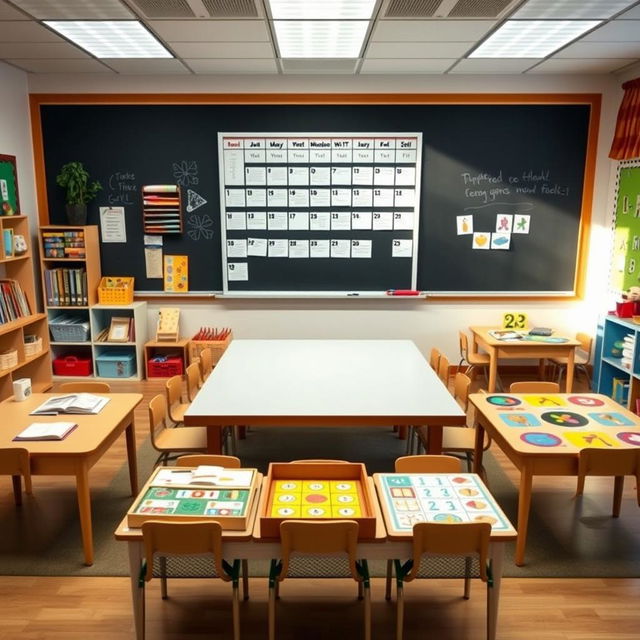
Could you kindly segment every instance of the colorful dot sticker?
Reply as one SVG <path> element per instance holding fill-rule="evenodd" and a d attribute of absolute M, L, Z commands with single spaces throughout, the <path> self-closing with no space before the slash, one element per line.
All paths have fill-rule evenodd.
<path fill-rule="evenodd" d="M 544 412 L 540 417 L 545 421 L 556 426 L 567 427 L 578 427 L 587 425 L 589 422 L 588 418 L 579 414 L 572 412 L 559 410 L 559 411 Z"/>
<path fill-rule="evenodd" d="M 611 412 L 602 413 L 588 413 L 589 417 L 602 425 L 615 427 L 622 426 L 631 426 L 637 424 L 620 413 Z"/>
<path fill-rule="evenodd" d="M 470 500 L 465 503 L 465 506 L 471 509 L 484 510 L 488 508 L 488 505 L 484 502 L 480 500 Z"/>
<path fill-rule="evenodd" d="M 497 406 L 504 406 L 506 407 L 519 405 L 523 402 L 519 399 L 511 396 L 501 395 L 491 395 L 486 398 L 488 403 Z"/>
<path fill-rule="evenodd" d="M 435 522 L 446 523 L 458 523 L 463 521 L 461 517 L 455 514 L 439 513 L 434 516 L 433 519 Z"/>
<path fill-rule="evenodd" d="M 520 435 L 520 439 L 526 443 L 531 445 L 543 447 L 554 447 L 560 445 L 562 441 L 562 439 L 552 434 L 543 432 L 528 432 Z"/>
<path fill-rule="evenodd" d="M 468 497 L 479 495 L 479 491 L 475 489 L 471 488 L 463 488 L 458 491 L 459 495 L 463 496 Z"/>
<path fill-rule="evenodd" d="M 309 494 L 303 497 L 305 502 L 317 504 L 318 503 L 322 503 L 328 501 L 329 497 L 328 495 L 320 494 Z"/>
<path fill-rule="evenodd" d="M 600 448 L 605 447 L 610 448 L 614 448 L 619 446 L 615 440 L 610 436 L 612 435 L 603 432 L 587 431 L 573 431 L 563 433 L 563 434 L 567 441 L 580 449 L 587 447 L 596 447 Z"/>
<path fill-rule="evenodd" d="M 620 432 L 616 434 L 617 438 L 629 445 L 640 446 L 640 432 Z"/>
<path fill-rule="evenodd" d="M 551 408 L 566 406 L 563 398 L 557 395 L 549 394 L 538 394 L 534 395 L 525 395 L 524 400 L 532 406 Z"/>
<path fill-rule="evenodd" d="M 569 396 L 568 399 L 571 403 L 581 406 L 590 407 L 601 406 L 605 404 L 603 400 L 587 396 Z"/>
<path fill-rule="evenodd" d="M 517 413 L 500 413 L 500 417 L 506 425 L 513 427 L 538 427 L 541 423 L 535 415 L 528 413 L 519 412 Z"/>
<path fill-rule="evenodd" d="M 474 521 L 479 522 L 486 522 L 493 526 L 495 524 L 498 522 L 497 518 L 496 518 L 492 516 L 484 515 L 481 515 L 474 517 Z"/>

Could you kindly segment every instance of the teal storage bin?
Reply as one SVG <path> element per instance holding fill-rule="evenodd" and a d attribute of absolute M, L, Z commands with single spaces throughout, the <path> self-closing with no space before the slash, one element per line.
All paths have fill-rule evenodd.
<path fill-rule="evenodd" d="M 135 375 L 135 354 L 131 352 L 107 352 L 96 357 L 97 373 L 99 377 L 118 378 L 128 378 Z"/>

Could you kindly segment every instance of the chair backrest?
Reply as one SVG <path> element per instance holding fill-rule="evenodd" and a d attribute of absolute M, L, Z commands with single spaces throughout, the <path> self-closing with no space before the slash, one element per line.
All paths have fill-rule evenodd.
<path fill-rule="evenodd" d="M 443 354 L 441 354 L 439 362 L 438 375 L 439 377 L 446 386 L 448 386 L 449 379 L 449 375 L 450 363 L 447 357 Z"/>
<path fill-rule="evenodd" d="M 420 568 L 420 562 L 423 554 L 467 555 L 478 554 L 480 577 L 486 583 L 488 579 L 487 572 L 487 564 L 491 525 L 485 522 L 443 523 L 424 522 L 415 524 L 413 528 L 413 565 L 405 580 L 410 581 L 416 577 Z"/>
<path fill-rule="evenodd" d="M 509 390 L 512 393 L 560 393 L 560 387 L 557 382 L 545 381 L 519 381 L 511 384 Z"/>
<path fill-rule="evenodd" d="M 191 555 L 211 553 L 218 577 L 225 581 L 232 580 L 225 571 L 222 562 L 222 526 L 216 522 L 167 522 L 150 520 L 143 523 L 142 528 L 143 543 L 146 562 L 146 572 L 144 577 L 147 582 L 153 577 L 153 564 L 154 554 L 165 555 Z"/>
<path fill-rule="evenodd" d="M 460 461 L 457 457 L 445 455 L 411 455 L 397 458 L 395 462 L 395 473 L 456 473 L 460 472 Z"/>
<path fill-rule="evenodd" d="M 578 332 L 576 335 L 576 340 L 581 343 L 579 349 L 583 352 L 587 363 L 591 361 L 591 357 L 593 342 L 593 337 L 587 333 Z"/>
<path fill-rule="evenodd" d="M 168 410 L 171 415 L 171 409 L 176 406 L 182 404 L 182 375 L 175 375 L 168 379 L 165 383 L 166 395 Z"/>
<path fill-rule="evenodd" d="M 61 392 L 75 392 L 82 393 L 80 392 L 93 393 L 109 393 L 111 389 L 109 384 L 105 382 L 93 381 L 79 382 L 81 381 L 76 381 L 72 382 L 65 382 L 58 385 L 57 390 Z"/>
<path fill-rule="evenodd" d="M 213 356 L 212 352 L 210 348 L 203 348 L 199 355 L 200 361 L 200 365 L 201 377 L 204 382 L 213 370 Z"/>
<path fill-rule="evenodd" d="M 295 463 L 311 464 L 316 463 L 349 463 L 345 460 L 329 459 L 300 459 L 298 460 L 293 460 L 290 462 Z"/>
<path fill-rule="evenodd" d="M 438 373 L 439 369 L 439 364 L 441 353 L 438 348 L 431 348 L 429 363 L 432 369 Z"/>
<path fill-rule="evenodd" d="M 25 448 L 0 448 L 0 475 L 21 475 L 26 479 L 31 477 L 30 468 L 30 458 L 29 451 Z"/>
<path fill-rule="evenodd" d="M 454 397 L 462 409 L 467 413 L 469 402 L 468 397 L 471 384 L 471 379 L 466 374 L 458 372 L 455 376 L 454 381 Z"/>
<path fill-rule="evenodd" d="M 158 394 L 149 401 L 148 409 L 149 413 L 149 424 L 151 440 L 153 446 L 156 447 L 156 436 L 161 430 L 167 427 L 167 401 L 164 395 Z"/>
<path fill-rule="evenodd" d="M 640 449 L 606 449 L 589 447 L 579 451 L 578 474 L 579 478 L 587 475 L 602 476 L 620 476 L 633 475 L 637 477 L 640 483 Z"/>
<path fill-rule="evenodd" d="M 282 569 L 278 577 L 279 582 L 287 576 L 290 558 L 292 553 L 312 554 L 329 554 L 346 553 L 351 574 L 354 579 L 358 581 L 362 579 L 356 568 L 356 551 L 359 526 L 357 522 L 350 520 L 316 521 L 286 520 L 280 524 L 280 534 L 282 554 Z"/>
<path fill-rule="evenodd" d="M 186 368 L 187 386 L 188 401 L 193 402 L 201 386 L 201 376 L 199 363 L 193 362 Z"/>
<path fill-rule="evenodd" d="M 468 336 L 464 331 L 460 330 L 459 333 L 459 348 L 461 360 L 462 359 L 466 360 L 468 356 Z"/>
<path fill-rule="evenodd" d="M 225 468 L 241 468 L 241 462 L 239 458 L 235 456 L 208 454 L 193 454 L 191 455 L 184 455 L 177 458 L 174 464 L 179 467 L 195 467 L 203 465 L 212 466 L 219 466 Z"/>

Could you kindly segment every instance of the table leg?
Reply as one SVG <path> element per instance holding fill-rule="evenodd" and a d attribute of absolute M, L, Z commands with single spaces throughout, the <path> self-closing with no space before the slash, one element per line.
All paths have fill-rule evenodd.
<path fill-rule="evenodd" d="M 497 621 L 503 565 L 504 549 L 504 543 L 499 542 L 490 545 L 490 560 L 493 579 L 493 588 L 488 588 L 487 599 L 487 640 L 495 640 L 497 631 Z"/>
<path fill-rule="evenodd" d="M 14 497 L 14 501 L 17 507 L 22 505 L 22 475 L 13 475 L 12 478 L 12 482 Z"/>
<path fill-rule="evenodd" d="M 572 390 L 574 371 L 575 349 L 571 349 L 567 355 L 567 360 L 566 383 L 566 393 L 571 393 Z"/>
<path fill-rule="evenodd" d="M 143 626 L 144 626 L 144 607 L 142 590 L 138 586 L 138 581 L 142 560 L 142 543 L 137 541 L 128 541 L 127 545 L 128 551 L 130 578 L 130 584 L 134 619 L 135 633 L 136 640 L 142 640 L 144 636 Z"/>
<path fill-rule="evenodd" d="M 539 359 L 538 376 L 539 380 L 546 380 L 546 359 L 542 358 Z"/>
<path fill-rule="evenodd" d="M 425 453 L 432 455 L 438 455 L 442 454 L 443 429 L 442 425 L 431 425 L 427 428 L 429 429 L 428 446 L 428 451 Z"/>
<path fill-rule="evenodd" d="M 216 425 L 207 425 L 207 454 L 222 454 L 222 433 L 223 427 Z"/>
<path fill-rule="evenodd" d="M 133 496 L 137 496 L 138 490 L 137 455 L 136 451 L 135 428 L 133 418 L 132 415 L 132 420 L 125 430 L 127 453 L 129 472 L 131 490 Z"/>
<path fill-rule="evenodd" d="M 79 515 L 83 546 L 85 560 L 85 564 L 89 566 L 93 564 L 94 556 L 92 536 L 92 521 L 90 492 L 88 476 L 88 469 L 84 461 L 78 462 L 78 468 L 76 472 L 77 499 L 78 501 Z"/>
<path fill-rule="evenodd" d="M 519 490 L 517 535 L 515 559 L 515 564 L 521 567 L 524 563 L 524 557 L 526 542 L 531 499 L 532 481 L 532 474 L 529 466 L 526 461 L 521 469 L 520 483 Z"/>
<path fill-rule="evenodd" d="M 484 427 L 478 422 L 475 426 L 475 442 L 473 462 L 473 472 L 482 476 L 482 467 L 484 447 Z"/>
<path fill-rule="evenodd" d="M 398 434 L 398 438 L 402 440 L 403 440 L 407 439 L 408 435 L 408 429 L 407 425 L 398 425 L 397 427 Z"/>
<path fill-rule="evenodd" d="M 494 393 L 496 389 L 497 369 L 497 351 L 493 348 L 487 348 L 490 358 L 489 370 L 488 393 Z"/>

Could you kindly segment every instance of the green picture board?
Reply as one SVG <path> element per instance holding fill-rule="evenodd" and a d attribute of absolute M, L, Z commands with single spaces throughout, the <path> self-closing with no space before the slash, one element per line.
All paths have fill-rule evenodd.
<path fill-rule="evenodd" d="M 0 155 L 0 215 L 4 216 L 9 215 L 18 215 L 20 212 L 17 179 L 16 160 L 14 156 Z"/>
<path fill-rule="evenodd" d="M 618 291 L 626 291 L 632 286 L 640 286 L 640 160 L 622 161 L 618 169 L 617 184 L 615 204 L 614 240 L 611 276 L 611 289 Z"/>

